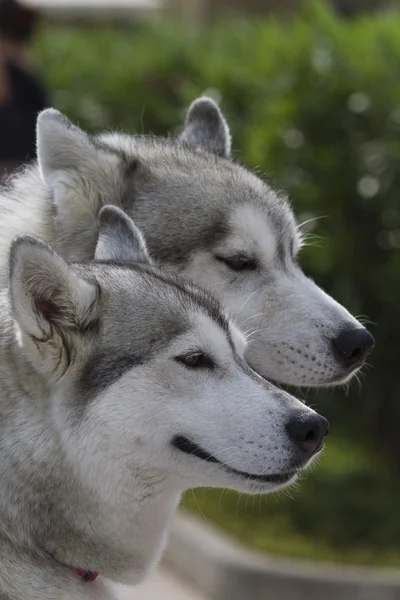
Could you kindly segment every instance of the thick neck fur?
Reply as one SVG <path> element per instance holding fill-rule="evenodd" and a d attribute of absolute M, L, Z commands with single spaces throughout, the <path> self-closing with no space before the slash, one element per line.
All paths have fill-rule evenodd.
<path fill-rule="evenodd" d="M 5 287 L 8 283 L 8 257 L 11 243 L 16 236 L 22 235 L 28 232 L 50 243 L 55 241 L 54 223 L 52 213 L 52 207 L 48 190 L 41 177 L 38 167 L 36 165 L 25 168 L 24 172 L 13 178 L 7 186 L 0 189 L 0 217 L 2 225 L 0 240 L 0 287 Z"/>
<path fill-rule="evenodd" d="M 64 450 L 52 416 L 52 401 L 46 381 L 27 362 L 19 345 L 10 311 L 7 291 L 0 293 L 0 379 L 2 383 L 0 394 L 0 483 L 2 492 L 0 496 L 0 574 L 5 569 L 4 558 L 13 548 L 17 556 L 22 549 L 48 568 L 65 565 L 65 575 L 76 578 L 74 567 L 100 572 L 105 577 L 121 583 L 132 584 L 141 580 L 156 563 L 163 548 L 169 523 L 179 500 L 179 492 L 169 489 L 167 482 L 158 474 L 148 472 L 142 473 L 132 465 L 131 474 L 120 473 L 121 489 L 115 490 L 115 473 L 110 474 L 109 484 L 104 485 L 104 466 L 102 477 L 97 480 L 93 473 L 84 481 Z M 8 598 L 7 592 L 3 597 L 0 577 L 0 597 Z"/>

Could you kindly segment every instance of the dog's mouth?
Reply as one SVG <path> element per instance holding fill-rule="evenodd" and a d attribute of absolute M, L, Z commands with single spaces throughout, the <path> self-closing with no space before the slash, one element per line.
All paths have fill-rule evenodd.
<path fill-rule="evenodd" d="M 200 460 L 221 465 L 226 470 L 232 474 L 248 480 L 259 481 L 257 482 L 276 484 L 283 484 L 289 482 L 296 474 L 295 468 L 284 473 L 277 474 L 259 475 L 254 474 L 237 470 L 224 463 L 184 436 L 174 436 L 172 442 L 172 446 L 181 452 L 200 459 Z"/>
<path fill-rule="evenodd" d="M 360 369 L 364 365 L 362 364 L 349 369 L 343 370 L 339 372 L 333 377 L 316 381 L 310 381 L 306 383 L 302 383 L 298 385 L 283 383 L 266 376 L 257 371 L 255 371 L 259 377 L 276 388 L 296 397 L 300 401 L 304 404 L 307 404 L 306 394 L 313 388 L 336 387 L 348 383 Z"/>

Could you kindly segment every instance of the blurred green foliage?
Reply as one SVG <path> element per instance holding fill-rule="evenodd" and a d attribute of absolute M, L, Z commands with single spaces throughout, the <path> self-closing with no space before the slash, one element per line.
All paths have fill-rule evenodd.
<path fill-rule="evenodd" d="M 335 439 L 333 434 L 317 468 L 312 468 L 294 487 L 271 496 L 255 497 L 224 490 L 203 489 L 187 491 L 182 503 L 183 509 L 194 511 L 207 521 L 213 522 L 227 531 L 243 543 L 264 552 L 301 559 L 311 559 L 315 561 L 381 566 L 395 568 L 400 567 L 400 550 L 398 542 L 400 534 L 400 521 L 398 517 L 400 498 L 399 486 L 393 480 L 393 474 L 374 454 L 347 441 Z"/>
<path fill-rule="evenodd" d="M 376 324 L 370 327 L 378 342 L 361 391 L 354 382 L 348 392 L 320 392 L 311 399 L 331 420 L 333 441 L 344 440 L 346 450 L 327 450 L 325 467 L 308 475 L 294 501 L 262 502 L 260 512 L 277 536 L 262 535 L 258 520 L 242 509 L 239 520 L 231 510 L 238 498 L 229 492 L 222 500 L 226 516 L 218 515 L 219 495 L 199 493 L 203 511 L 258 547 L 295 554 L 394 564 L 399 556 L 394 549 L 400 538 L 400 521 L 397 508 L 400 504 L 399 468 L 400 464 L 400 383 L 397 377 L 400 324 L 400 34 L 400 14 L 390 13 L 345 22 L 334 16 L 322 3 L 311 4 L 293 21 L 224 22 L 205 29 L 190 30 L 172 23 L 156 22 L 130 30 L 45 28 L 37 41 L 34 53 L 52 91 L 54 105 L 88 130 L 119 128 L 130 133 L 174 134 L 183 123 L 185 107 L 199 94 L 208 93 L 220 101 L 233 131 L 235 156 L 288 192 L 300 221 L 322 217 L 309 223 L 310 245 L 302 251 L 301 260 L 307 273 L 355 314 L 366 316 Z M 293 534 L 298 542 L 284 543 Z M 281 530 L 281 545 L 275 541 Z"/>

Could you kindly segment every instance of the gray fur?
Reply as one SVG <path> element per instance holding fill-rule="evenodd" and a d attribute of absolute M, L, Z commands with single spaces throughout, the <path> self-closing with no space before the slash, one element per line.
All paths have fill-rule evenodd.
<path fill-rule="evenodd" d="M 95 252 L 95 259 L 99 261 L 105 257 L 109 260 L 121 261 L 122 260 L 131 260 L 132 262 L 150 264 L 151 260 L 148 254 L 145 242 L 141 233 L 129 218 L 127 218 L 124 212 L 116 207 L 106 206 L 100 210 L 99 217 L 99 236 Z M 115 229 L 118 228 L 118 244 L 115 243 Z"/>
<path fill-rule="evenodd" d="M 0 196 L 0 216 L 4 232 L 0 240 L 0 285 L 6 282 L 7 268 L 6 259 L 11 241 L 15 235 L 29 232 L 48 241 L 67 261 L 85 261 L 93 258 L 99 231 L 99 213 L 105 205 L 117 206 L 131 217 L 142 232 L 151 258 L 165 270 L 174 271 L 189 277 L 209 289 L 221 300 L 251 341 L 246 350 L 246 360 L 265 377 L 283 383 L 308 386 L 336 385 L 347 381 L 362 367 L 365 356 L 350 369 L 335 351 L 334 340 L 343 330 L 361 329 L 361 324 L 301 272 L 296 258 L 303 241 L 287 198 L 238 163 L 229 158 L 230 136 L 226 122 L 216 104 L 210 99 L 200 98 L 190 106 L 182 136 L 176 140 L 116 134 L 89 136 L 53 110 L 44 111 L 38 119 L 38 150 L 39 164 L 28 167 L 14 178 Z M 144 242 L 127 232 L 123 244 L 125 252 L 132 238 L 133 259 L 137 260 Z M 229 266 L 238 255 L 244 257 L 253 268 L 236 271 Z"/>
<path fill-rule="evenodd" d="M 231 138 L 228 126 L 217 104 L 211 98 L 203 97 L 192 103 L 187 113 L 185 129 L 180 138 L 192 147 L 202 149 L 216 154 L 222 157 L 229 158 L 231 151 Z"/>
<path fill-rule="evenodd" d="M 117 208 L 103 209 L 100 228 L 106 227 L 107 243 L 102 240 L 101 261 L 69 265 L 45 243 L 28 235 L 17 239 L 11 246 L 9 287 L 0 291 L 0 599 L 5 600 L 110 600 L 117 598 L 116 584 L 137 584 L 154 568 L 165 544 L 168 527 L 182 491 L 196 485 L 224 486 L 255 493 L 270 492 L 295 479 L 294 464 L 303 469 L 313 457 L 303 455 L 291 440 L 285 423 L 294 417 L 300 421 L 316 414 L 292 397 L 257 377 L 237 355 L 240 334 L 226 317 L 217 301 L 185 279 L 166 275 L 150 265 L 133 263 L 131 248 L 126 246 L 127 227 L 137 240 L 137 229 Z M 176 450 L 172 440 L 181 435 L 189 436 L 218 458 L 221 464 L 212 464 Z M 200 350 L 207 353 L 218 368 L 195 371 L 175 359 Z M 95 583 L 82 583 L 76 572 L 77 567 L 102 573 Z M 238 470 L 252 475 L 254 479 L 237 474 Z M 115 263 L 115 248 L 122 249 Z M 271 477 L 271 483 L 254 477 Z"/>

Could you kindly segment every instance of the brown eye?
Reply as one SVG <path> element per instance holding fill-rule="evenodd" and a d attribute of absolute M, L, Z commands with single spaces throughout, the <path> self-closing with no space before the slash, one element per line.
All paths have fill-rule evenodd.
<path fill-rule="evenodd" d="M 257 267 L 257 262 L 253 259 L 243 255 L 235 255 L 237 256 L 225 257 L 219 256 L 215 256 L 216 260 L 225 264 L 230 269 L 238 272 L 248 270 L 255 270 Z"/>
<path fill-rule="evenodd" d="M 200 352 L 195 352 L 197 353 L 193 353 L 181 356 L 175 358 L 176 361 L 184 366 L 192 369 L 203 368 L 214 368 L 214 364 L 210 357 L 205 354 Z"/>

